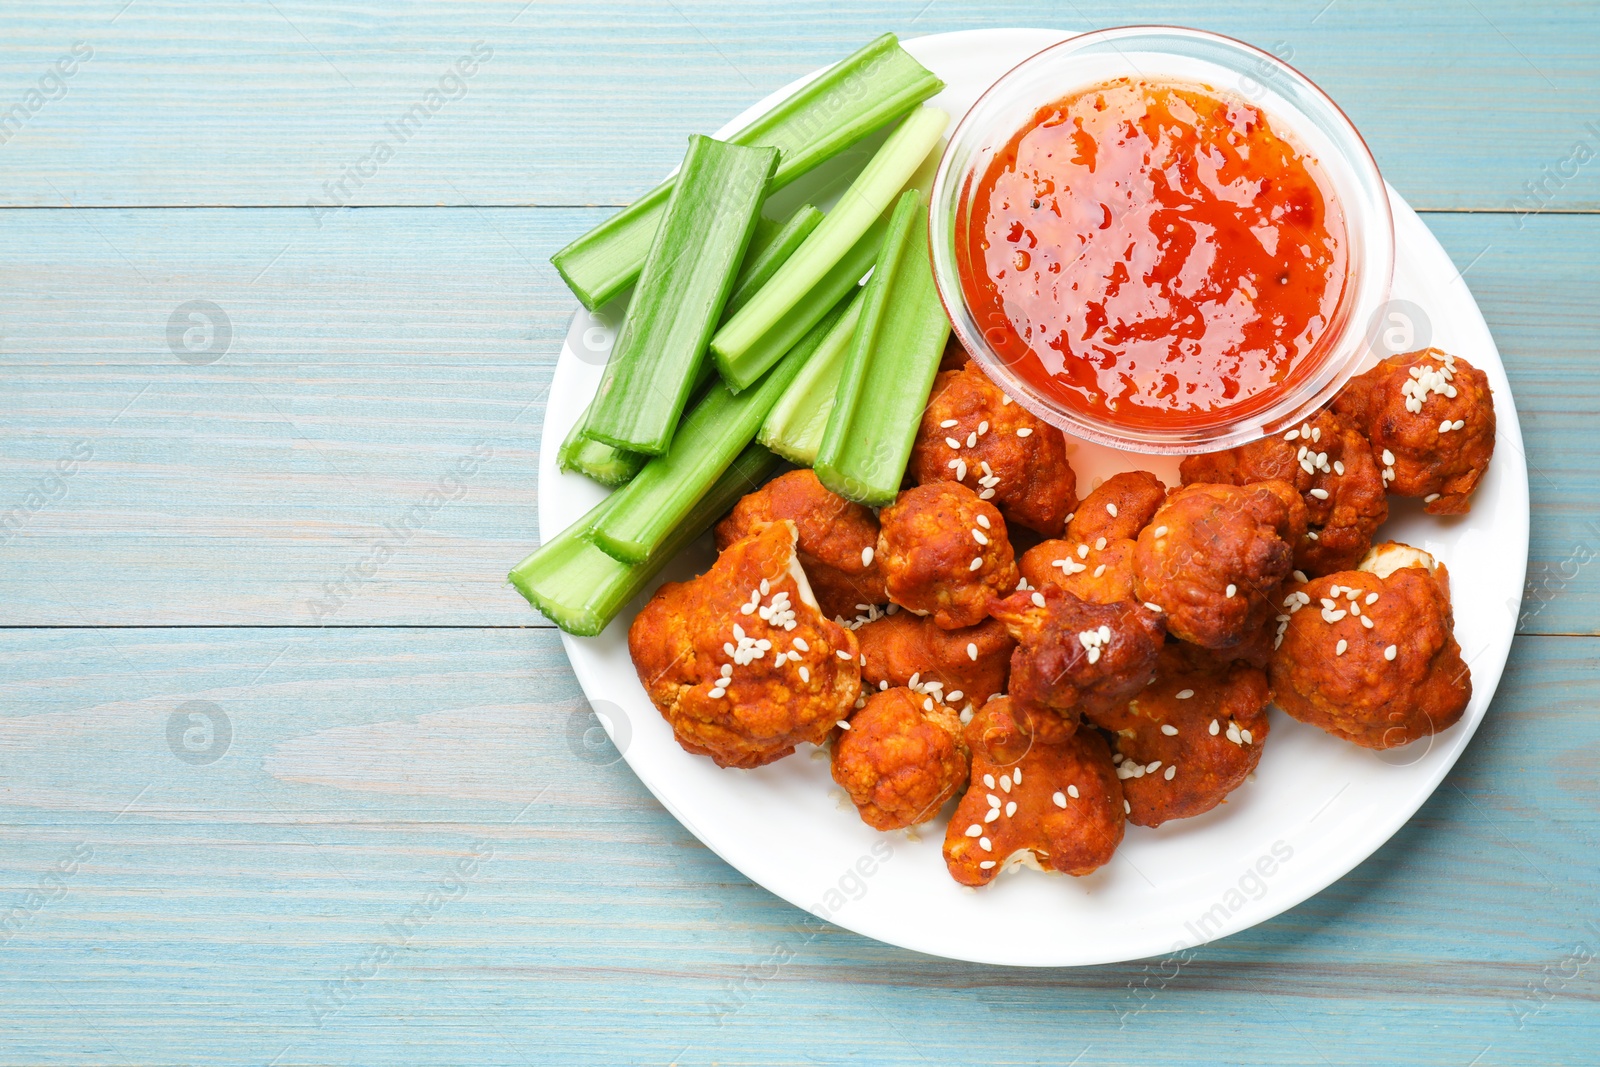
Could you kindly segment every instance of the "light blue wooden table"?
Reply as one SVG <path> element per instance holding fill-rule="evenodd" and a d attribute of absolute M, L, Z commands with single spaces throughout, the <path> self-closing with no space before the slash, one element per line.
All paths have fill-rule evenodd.
<path fill-rule="evenodd" d="M 1592 1064 L 1600 1060 L 1600 735 L 1597 625 L 1600 194 L 1600 8 L 1581 2 L 1016 2 L 560 3 L 337 0 L 8 0 L 0 15 L 0 269 L 0 1064 L 294 1064 L 1265 1063 Z M 988 25 L 1095 26 L 1177 20 L 1236 35 L 1289 57 L 1345 105 L 1381 163 L 1460 265 L 1502 347 L 1526 434 L 1534 510 L 1528 601 L 1499 697 L 1466 756 L 1414 821 L 1351 876 L 1280 918 L 1174 961 L 1031 973 L 931 960 L 812 924 L 706 852 L 585 729 L 593 725 L 555 635 L 502 581 L 535 537 L 535 470 L 543 394 L 573 305 L 547 257 L 674 165 L 687 132 L 713 129 L 754 99 L 887 29 L 912 35 Z M 403 142 L 388 126 L 433 90 L 441 105 Z M 475 44 L 483 58 L 470 79 L 443 80 Z"/>

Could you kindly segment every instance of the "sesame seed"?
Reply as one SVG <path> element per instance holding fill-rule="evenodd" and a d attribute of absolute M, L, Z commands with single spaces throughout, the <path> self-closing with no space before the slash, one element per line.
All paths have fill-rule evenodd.
<path fill-rule="evenodd" d="M 943 421 L 939 424 L 941 428 L 948 429 L 957 426 L 959 420 L 955 419 L 948 419 Z"/>
<path fill-rule="evenodd" d="M 1451 420 L 1443 420 L 1438 427 L 1438 432 L 1442 434 L 1451 431 L 1453 427 Z"/>
<path fill-rule="evenodd" d="M 1364 627 L 1368 629 L 1374 628 L 1374 623 L 1370 617 L 1363 615 L 1361 618 L 1361 622 Z"/>
<path fill-rule="evenodd" d="M 874 557 L 874 548 L 870 546 L 862 548 L 861 555 L 863 566 L 870 566 Z"/>
<path fill-rule="evenodd" d="M 978 650 L 976 644 L 969 642 L 966 649 L 970 660 L 976 661 L 978 657 Z"/>
<path fill-rule="evenodd" d="M 982 825 L 978 823 L 973 823 L 965 831 L 966 836 L 971 837 L 980 837 L 983 833 L 983 829 Z"/>
<path fill-rule="evenodd" d="M 1176 769 L 1176 765 L 1169 765 L 1166 770 L 1164 776 L 1166 780 L 1170 781 L 1175 777 Z"/>
<path fill-rule="evenodd" d="M 1077 554 L 1080 559 L 1083 559 L 1087 557 L 1090 548 L 1084 544 L 1080 544 L 1077 548 Z"/>
<path fill-rule="evenodd" d="M 880 691 L 887 691 L 889 687 L 888 680 L 880 680 L 879 687 Z"/>
<path fill-rule="evenodd" d="M 1033 431 L 1031 428 L 1025 427 L 1017 429 L 1016 434 L 1019 438 L 1025 438 L 1031 435 Z"/>
<path fill-rule="evenodd" d="M 952 704 L 960 702 L 964 696 L 963 690 L 952 690 L 947 696 L 947 702 Z"/>
<path fill-rule="evenodd" d="M 1379 599 L 1380 595 L 1378 592 L 1370 592 L 1365 598 L 1365 603 L 1369 606 L 1373 604 Z"/>
<path fill-rule="evenodd" d="M 1032 593 L 1031 599 L 1035 606 L 1041 607 L 1041 608 L 1046 606 L 1046 602 L 1044 596 L 1037 591 Z"/>
<path fill-rule="evenodd" d="M 745 603 L 740 609 L 741 614 L 750 615 L 754 613 L 756 609 L 756 604 L 752 603 Z"/>
<path fill-rule="evenodd" d="M 1320 440 L 1321 427 L 1313 427 L 1311 436 L 1314 442 L 1319 442 Z"/>
<path fill-rule="evenodd" d="M 1106 509 L 1111 517 L 1117 517 L 1118 513 L 1117 507 L 1115 503 L 1106 503 Z"/>
<path fill-rule="evenodd" d="M 979 863 L 980 869 L 988 870 L 994 868 L 996 865 L 995 861 L 991 860 L 986 860 Z"/>
<path fill-rule="evenodd" d="M 1253 736 L 1250 730 L 1242 729 L 1239 732 L 1241 738 L 1245 744 L 1253 743 Z"/>
<path fill-rule="evenodd" d="M 1432 493 L 1424 497 L 1424 503 L 1430 503 L 1440 498 L 1441 494 L 1437 493 Z"/>
<path fill-rule="evenodd" d="M 849 722 L 844 720 L 838 720 L 835 725 L 842 730 L 848 731 L 851 727 Z"/>
<path fill-rule="evenodd" d="M 989 423 L 986 421 L 980 421 L 976 433 L 980 436 L 988 432 L 989 428 Z"/>
<path fill-rule="evenodd" d="M 1348 642 L 1342 638 L 1336 645 L 1335 652 L 1336 656 L 1342 656 L 1348 648 Z"/>
<path fill-rule="evenodd" d="M 975 520 L 979 526 L 986 530 L 991 529 L 991 523 L 987 516 L 982 514 L 977 515 Z"/>
<path fill-rule="evenodd" d="M 981 557 L 975 557 L 971 562 L 969 566 L 969 572 L 974 572 L 980 569 L 983 564 Z"/>
<path fill-rule="evenodd" d="M 997 820 L 1001 815 L 1001 810 L 997 807 L 992 807 L 986 813 L 983 820 L 986 823 L 991 823 Z"/>
<path fill-rule="evenodd" d="M 1296 440 L 1300 437 L 1300 433 L 1298 429 L 1287 432 L 1283 439 L 1287 442 L 1292 442 Z"/>
<path fill-rule="evenodd" d="M 1313 488 L 1309 491 L 1309 495 L 1318 500 L 1326 500 L 1329 496 L 1327 490 L 1319 488 Z"/>
<path fill-rule="evenodd" d="M 968 435 L 966 442 L 966 446 L 970 448 L 975 446 L 977 442 L 977 434 L 975 430 Z"/>
<path fill-rule="evenodd" d="M 1158 760 L 1155 760 L 1145 766 L 1145 771 L 1148 773 L 1152 773 L 1157 770 L 1162 766 L 1162 761 Z"/>
<path fill-rule="evenodd" d="M 1143 606 L 1147 609 L 1154 613 L 1160 614 L 1163 613 L 1163 608 L 1159 605 L 1152 602 L 1144 602 Z"/>
<path fill-rule="evenodd" d="M 991 789 L 995 788 L 995 780 L 993 774 L 985 774 L 982 779 L 985 785 Z M 998 806 L 998 798 L 990 796 L 991 802 Z"/>
<path fill-rule="evenodd" d="M 1452 429 L 1458 431 L 1463 429 L 1465 424 L 1464 419 L 1457 419 L 1452 424 Z"/>
<path fill-rule="evenodd" d="M 987 545 L 989 542 L 988 537 L 984 534 L 982 530 L 974 528 L 971 532 L 973 539 L 980 545 Z"/>
<path fill-rule="evenodd" d="M 999 781 L 1000 788 L 1006 793 L 1010 793 L 1012 786 L 1011 779 L 1007 776 L 1003 775 Z"/>
<path fill-rule="evenodd" d="M 1092 576 L 1095 578 L 1099 578 L 1103 575 L 1107 568 L 1107 564 L 1100 564 L 1095 569 Z"/>
<path fill-rule="evenodd" d="M 851 655 L 846 649 L 836 649 L 835 654 L 840 658 L 846 661 L 851 660 Z"/>
<path fill-rule="evenodd" d="M 1154 532 L 1154 536 L 1158 538 L 1166 535 L 1169 530 L 1168 526 L 1162 525 L 1164 526 L 1157 527 Z"/>
<path fill-rule="evenodd" d="M 959 450 L 961 446 L 960 441 L 952 437 L 946 437 L 945 442 L 950 449 Z"/>
<path fill-rule="evenodd" d="M 1331 611 L 1324 609 L 1321 614 L 1324 621 L 1330 624 L 1336 623 L 1346 617 L 1347 612 L 1343 610 Z"/>
<path fill-rule="evenodd" d="M 1052 802 L 1058 807 L 1064 809 L 1066 806 L 1066 797 L 1062 792 L 1058 791 L 1052 794 Z"/>
<path fill-rule="evenodd" d="M 1385 466 L 1392 466 L 1395 462 L 1394 454 L 1390 450 L 1385 449 L 1382 454 L 1382 459 Z"/>
<path fill-rule="evenodd" d="M 1387 646 L 1384 652 L 1385 659 L 1388 661 L 1392 661 L 1396 658 L 1397 652 L 1397 646 L 1392 644 Z"/>
<path fill-rule="evenodd" d="M 964 481 L 967 471 L 967 465 L 964 459 L 957 459 L 954 468 L 956 472 L 956 477 L 957 481 Z"/>
<path fill-rule="evenodd" d="M 770 585 L 767 579 L 762 579 L 759 585 L 759 591 L 761 596 L 767 596 L 770 592 Z"/>
<path fill-rule="evenodd" d="M 809 669 L 803 665 L 798 668 L 798 672 L 802 682 L 808 684 L 810 680 L 810 674 Z"/>
<path fill-rule="evenodd" d="M 1179 732 L 1177 728 L 1170 724 L 1163 724 L 1161 727 L 1161 732 L 1167 736 L 1176 736 Z"/>
<path fill-rule="evenodd" d="M 1125 814 L 1131 814 L 1131 805 L 1128 800 L 1124 799 L 1124 810 Z"/>
<path fill-rule="evenodd" d="M 1096 551 L 1104 550 L 1108 542 L 1105 537 L 1099 537 L 1096 541 L 1094 546 Z"/>
<path fill-rule="evenodd" d="M 923 706 L 924 710 L 930 712 L 934 710 L 934 703 L 931 697 L 924 699 Z"/>
<path fill-rule="evenodd" d="M 1176 699 L 1182 700 L 1192 698 L 1194 695 L 1194 689 L 1187 688 L 1180 691 L 1176 694 Z"/>
<path fill-rule="evenodd" d="M 1017 805 L 1015 801 L 1006 803 L 1005 812 L 1006 817 L 1014 816 L 1017 809 Z"/>
<path fill-rule="evenodd" d="M 1209 730 L 1210 735 L 1214 736 L 1218 735 L 1220 728 L 1217 720 L 1213 719 L 1210 723 Z"/>
<path fill-rule="evenodd" d="M 992 488 L 984 488 L 978 495 L 980 500 L 987 500 L 992 499 L 995 495 L 995 490 Z"/>
<path fill-rule="evenodd" d="M 1292 573 L 1293 578 L 1298 582 L 1304 584 L 1309 580 L 1306 574 L 1301 570 L 1296 569 Z"/>
<path fill-rule="evenodd" d="M 797 637 L 793 641 L 794 648 L 802 652 L 809 652 L 809 645 L 803 638 Z"/>
<path fill-rule="evenodd" d="M 1333 465 L 1335 473 L 1340 476 L 1345 475 L 1345 467 L 1342 461 L 1335 461 Z"/>
<path fill-rule="evenodd" d="M 990 840 L 986 837 L 979 837 L 979 844 L 982 849 L 989 852 L 992 848 Z"/>
<path fill-rule="evenodd" d="M 1020 785 L 1022 782 L 1022 772 L 1020 768 L 1013 771 L 1012 776 L 1015 784 Z"/>

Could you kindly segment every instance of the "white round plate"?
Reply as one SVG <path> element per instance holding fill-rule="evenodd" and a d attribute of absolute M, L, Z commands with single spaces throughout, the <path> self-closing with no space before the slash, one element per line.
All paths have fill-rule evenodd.
<path fill-rule="evenodd" d="M 1016 870 L 977 892 L 952 881 L 942 861 L 943 820 L 916 833 L 879 834 L 862 823 L 811 748 L 755 771 L 725 770 L 683 751 L 637 681 L 625 643 L 635 604 L 596 639 L 562 637 L 577 678 L 630 766 L 669 811 L 726 862 L 782 898 L 847 929 L 897 946 L 954 959 L 1024 966 L 1090 965 L 1166 954 L 1245 929 L 1282 912 L 1329 885 L 1379 848 L 1428 798 L 1472 737 L 1500 680 L 1519 612 L 1527 554 L 1529 517 L 1526 463 L 1510 389 L 1494 342 L 1458 270 L 1417 216 L 1391 188 L 1399 249 L 1394 294 L 1399 351 L 1431 343 L 1466 358 L 1486 372 L 1495 395 L 1499 431 L 1496 457 L 1467 517 L 1426 517 L 1414 501 L 1395 500 L 1381 536 L 1420 546 L 1445 561 L 1452 572 L 1457 637 L 1470 666 L 1475 694 L 1461 723 L 1434 738 L 1382 754 L 1357 748 L 1272 710 L 1272 736 L 1257 774 L 1216 811 L 1151 830 L 1132 826 L 1111 864 L 1085 878 Z M 581 516 L 605 490 L 556 468 L 558 446 L 596 389 L 614 324 L 579 309 L 557 366 L 544 424 L 539 487 L 541 538 L 548 539 Z M 952 33 L 905 41 L 907 50 L 948 83 L 934 102 L 958 119 L 987 86 L 1024 58 L 1071 35 L 1060 31 L 1010 29 Z M 1082 492 L 1118 470 L 1145 468 L 1175 483 L 1177 458 L 1123 454 L 1084 443 L 1072 453 Z M 826 202 L 839 185 L 837 172 L 785 191 L 786 203 Z M 669 567 L 664 579 L 680 580 L 705 569 L 713 559 L 708 539 Z M 769 96 L 718 132 L 725 137 L 799 87 L 805 79 Z"/>

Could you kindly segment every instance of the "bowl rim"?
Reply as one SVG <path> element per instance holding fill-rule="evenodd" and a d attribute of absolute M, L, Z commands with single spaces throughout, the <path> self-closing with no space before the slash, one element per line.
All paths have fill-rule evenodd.
<path fill-rule="evenodd" d="M 1148 23 L 1088 30 L 1047 46 L 1019 61 L 984 90 L 956 123 L 943 150 L 928 199 L 930 258 L 939 297 L 957 338 L 990 377 L 1033 414 L 1073 436 L 1126 451 L 1150 454 L 1191 454 L 1221 450 L 1271 435 L 1308 418 L 1354 375 L 1371 348 L 1373 324 L 1389 300 L 1395 266 L 1394 216 L 1386 182 L 1366 141 L 1345 111 L 1312 79 L 1287 62 L 1258 47 L 1222 33 L 1172 24 Z M 986 103 L 1008 87 L 1021 72 L 1055 54 L 1096 44 L 1157 35 L 1184 38 L 1238 52 L 1241 60 L 1264 64 L 1252 73 L 1241 61 L 1232 70 L 1264 81 L 1275 73 L 1286 77 L 1332 120 L 1333 132 L 1322 131 L 1339 151 L 1353 187 L 1359 192 L 1364 220 L 1358 239 L 1350 205 L 1346 203 L 1347 244 L 1354 246 L 1344 271 L 1352 284 L 1335 313 L 1344 315 L 1339 332 L 1328 341 L 1316 371 L 1272 405 L 1234 422 L 1196 430 L 1126 429 L 1096 422 L 1053 402 L 1016 375 L 984 339 L 973 318 L 955 264 L 955 216 L 962 203 L 962 191 L 949 188 L 954 181 L 965 185 L 976 167 L 965 167 L 960 175 L 952 174 L 956 155 L 978 136 L 990 133 L 973 125 Z M 1293 99 L 1285 100 L 1297 113 L 1315 124 L 1309 110 Z M 1352 252 L 1361 242 L 1374 242 L 1369 256 L 1359 259 Z M 1306 147 L 1297 122 L 1288 124 L 1292 136 Z M 1209 86 L 1219 96 L 1242 96 Z"/>

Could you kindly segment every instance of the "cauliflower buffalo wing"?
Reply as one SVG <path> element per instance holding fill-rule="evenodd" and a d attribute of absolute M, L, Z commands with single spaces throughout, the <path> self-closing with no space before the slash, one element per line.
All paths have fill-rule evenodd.
<path fill-rule="evenodd" d="M 1350 381 L 1332 402 L 1334 410 L 1364 430 L 1390 493 L 1424 499 L 1425 511 L 1436 514 L 1461 514 L 1469 510 L 1471 496 L 1488 467 L 1494 450 L 1496 422 L 1493 400 L 1486 375 L 1466 361 L 1434 348 L 1390 357 Z"/>
<path fill-rule="evenodd" d="M 909 465 L 912 476 L 920 485 L 947 480 L 965 485 L 996 505 L 1009 523 L 1028 528 L 1048 537 L 1059 536 L 1076 502 L 1076 477 L 1068 461 L 1064 434 L 1011 400 L 985 376 L 975 363 L 967 362 L 961 370 L 941 372 L 936 378 L 932 397 L 923 414 Z"/>
<path fill-rule="evenodd" d="M 874 693 L 861 710 L 856 711 L 832 746 L 831 767 L 834 780 L 848 793 L 864 822 L 876 829 L 888 831 L 916 825 L 931 819 L 967 782 L 969 763 L 968 750 L 957 713 L 927 694 L 901 687 Z"/>
<path fill-rule="evenodd" d="M 934 482 L 903 491 L 894 503 L 880 512 L 881 527 L 876 558 L 884 572 L 890 601 L 915 612 L 930 615 L 938 626 L 952 630 L 975 625 L 985 618 L 989 601 L 1014 589 L 1019 576 L 1003 518 L 994 506 L 957 482 Z"/>
<path fill-rule="evenodd" d="M 779 520 L 791 520 L 798 531 L 798 556 L 823 614 L 830 618 L 855 618 L 861 604 L 876 605 L 887 600 L 882 573 L 874 559 L 879 527 L 873 512 L 826 489 L 810 469 L 787 472 L 740 500 L 716 528 L 716 540 L 719 551 L 750 536 L 759 525 Z"/>
<path fill-rule="evenodd" d="M 1054 587 L 1019 592 L 991 606 L 992 616 L 1003 623 L 1019 644 L 1012 656 L 1008 694 L 1029 711 L 1048 709 L 1057 712 L 1068 724 L 1076 723 L 1079 714 L 1118 705 L 1147 685 L 1164 640 L 1161 616 L 1130 600 L 1111 604 L 1092 604 Z"/>
<path fill-rule="evenodd" d="M 989 618 L 978 625 L 956 630 L 945 630 L 928 619 L 903 611 L 868 622 L 854 630 L 861 649 L 863 679 L 871 689 L 915 685 L 955 708 L 975 708 L 1006 689 L 1010 656 L 1017 645 L 1000 622 Z"/>
<path fill-rule="evenodd" d="M 1134 598 L 1133 573 L 1134 539 L 1158 510 L 1165 496 L 1165 487 L 1152 473 L 1137 471 L 1117 474 L 1085 497 L 1067 526 L 1067 538 L 1042 542 L 1025 552 L 1019 565 L 1023 577 L 1032 588 L 1054 586 L 1092 603 L 1109 604 Z"/>
<path fill-rule="evenodd" d="M 1271 664 L 1271 684 L 1276 701 L 1290 716 L 1369 749 L 1393 748 L 1449 728 L 1460 719 L 1471 697 L 1471 677 L 1452 632 L 1453 622 L 1446 571 L 1425 552 L 1393 543 L 1375 547 L 1357 570 L 1325 575 L 1288 594 L 1280 642 Z"/>
<path fill-rule="evenodd" d="M 1359 430 L 1331 411 L 1325 409 L 1306 422 L 1286 432 L 1225 451 L 1185 458 L 1179 469 L 1183 482 L 1245 485 L 1275 479 L 1292 485 L 1300 494 L 1306 509 L 1307 529 L 1295 545 L 1295 566 L 1313 577 L 1353 567 L 1371 545 L 1373 534 L 1387 517 L 1388 509 L 1384 483 L 1368 442 Z"/>
<path fill-rule="evenodd" d="M 1269 685 L 1265 671 L 1240 663 L 1224 664 L 1196 645 L 1170 644 L 1162 651 L 1152 683 L 1121 708 L 1089 716 L 1097 724 L 1111 733 L 1117 774 L 1129 806 L 1129 822 L 1154 828 L 1169 820 L 1196 816 L 1218 806 L 1257 766 L 1268 730 Z"/>
<path fill-rule="evenodd" d="M 725 549 L 710 570 L 690 582 L 664 584 L 635 619 L 629 631 L 629 648 L 640 681 L 686 751 L 709 756 L 724 767 L 753 768 L 790 754 L 800 742 L 820 743 L 851 712 L 861 689 L 855 635 L 820 613 L 796 554 L 796 525 L 788 520 L 771 523 Z"/>
<path fill-rule="evenodd" d="M 1293 569 L 1293 546 L 1305 531 L 1305 507 L 1294 487 L 1278 480 L 1242 486 L 1195 483 L 1174 491 L 1139 536 L 1134 563 L 1135 592 L 1141 601 L 1162 609 L 1168 630 L 1180 639 L 1213 649 L 1229 649 L 1249 639 L 1273 612 L 1272 596 Z"/>
<path fill-rule="evenodd" d="M 944 848 L 947 867 L 955 881 L 968 886 L 985 886 L 1011 862 L 1074 875 L 1086 875 L 1108 862 L 1123 837 L 1125 813 L 1122 791 L 1104 740 L 1093 730 L 1075 731 L 1048 711 L 1030 713 L 1005 696 L 992 698 L 966 727 L 966 739 L 971 752 L 971 782 L 948 826 Z"/>

